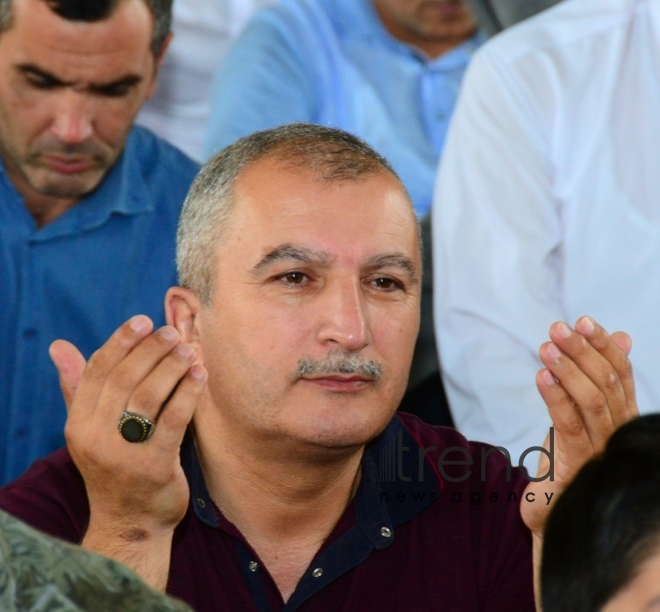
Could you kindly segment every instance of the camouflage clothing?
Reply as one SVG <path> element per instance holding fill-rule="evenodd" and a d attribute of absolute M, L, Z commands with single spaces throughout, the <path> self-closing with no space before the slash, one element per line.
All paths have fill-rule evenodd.
<path fill-rule="evenodd" d="M 149 587 L 127 568 L 107 558 L 93 554 L 78 547 L 62 542 L 35 530 L 5 513 L 0 511 L 0 609 L 4 612 L 20 611 L 77 612 L 92 610 L 115 611 L 120 612 L 135 611 L 182 612 L 191 610 L 186 605 L 169 598 Z"/>

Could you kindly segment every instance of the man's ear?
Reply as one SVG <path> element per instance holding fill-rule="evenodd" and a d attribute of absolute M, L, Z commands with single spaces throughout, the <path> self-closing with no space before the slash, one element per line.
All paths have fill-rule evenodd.
<path fill-rule="evenodd" d="M 157 87 L 157 83 L 158 77 L 167 49 L 174 35 L 171 31 L 165 39 L 158 54 L 155 58 L 153 77 L 147 91 L 146 98 L 149 99 L 155 94 Z"/>
<path fill-rule="evenodd" d="M 165 311 L 167 324 L 176 328 L 184 342 L 192 344 L 198 349 L 200 348 L 199 337 L 199 315 L 201 308 L 201 304 L 198 297 L 190 290 L 179 286 L 175 286 L 168 289 L 165 299 Z"/>

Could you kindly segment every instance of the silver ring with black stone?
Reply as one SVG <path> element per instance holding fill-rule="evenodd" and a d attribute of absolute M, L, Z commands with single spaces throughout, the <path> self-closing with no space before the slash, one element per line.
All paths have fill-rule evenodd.
<path fill-rule="evenodd" d="M 126 411 L 122 413 L 118 422 L 118 430 L 121 435 L 127 442 L 134 443 L 139 443 L 147 441 L 151 436 L 155 428 L 155 423 L 147 418 L 137 414 Z"/>

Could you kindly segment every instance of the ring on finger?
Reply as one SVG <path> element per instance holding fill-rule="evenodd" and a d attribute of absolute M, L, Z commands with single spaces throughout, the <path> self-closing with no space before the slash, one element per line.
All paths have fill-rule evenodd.
<path fill-rule="evenodd" d="M 121 415 L 118 422 L 117 428 L 122 437 L 128 442 L 133 443 L 139 443 L 147 441 L 151 436 L 155 428 L 155 423 L 146 417 L 130 412 L 124 411 Z"/>

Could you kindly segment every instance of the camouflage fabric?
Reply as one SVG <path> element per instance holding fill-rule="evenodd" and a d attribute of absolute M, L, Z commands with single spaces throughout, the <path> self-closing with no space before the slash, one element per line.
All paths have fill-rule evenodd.
<path fill-rule="evenodd" d="M 190 611 L 189 607 L 162 594 L 149 587 L 127 568 L 108 559 L 42 534 L 0 511 L 0 609 L 4 612 L 46 611 L 51 612 L 105 611 L 176 612 Z"/>

